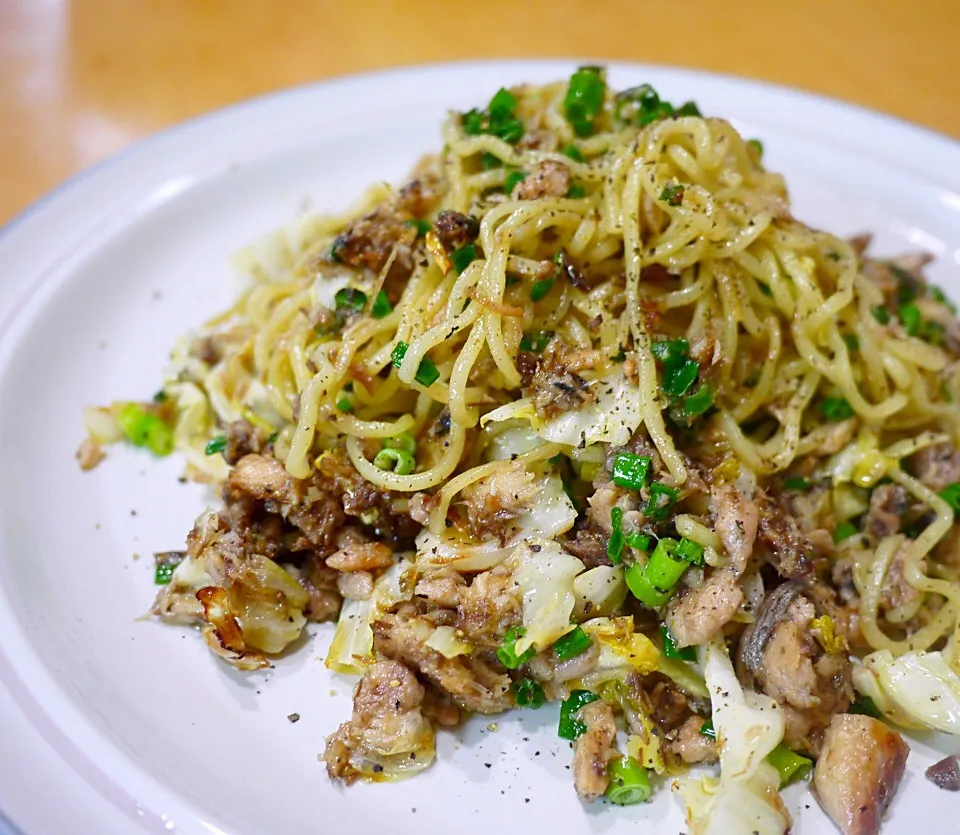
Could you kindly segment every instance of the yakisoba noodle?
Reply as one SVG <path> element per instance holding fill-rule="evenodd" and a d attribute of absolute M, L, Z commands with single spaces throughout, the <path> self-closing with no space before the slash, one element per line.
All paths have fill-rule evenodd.
<path fill-rule="evenodd" d="M 683 694 L 688 725 L 710 717 L 707 684 L 736 657 L 739 686 L 759 692 L 791 720 L 772 742 L 815 757 L 860 691 L 888 718 L 957 731 L 911 704 L 890 682 L 896 663 L 940 664 L 927 678 L 959 699 L 960 592 L 953 513 L 960 502 L 960 414 L 955 405 L 959 334 L 950 303 L 918 274 L 924 259 L 873 260 L 864 246 L 808 227 L 791 215 L 783 178 L 763 168 L 760 144 L 690 104 L 675 109 L 646 86 L 616 94 L 594 67 L 558 84 L 499 92 L 485 109 L 452 114 L 443 127 L 443 153 L 420 163 L 413 184 L 399 193 L 380 186 L 343 217 L 310 219 L 242 257 L 251 281 L 235 306 L 177 347 L 161 406 L 114 406 L 123 430 L 136 441 L 135 413 L 165 422 L 196 477 L 226 481 L 224 513 L 202 519 L 156 610 L 168 620 L 199 623 L 213 651 L 241 667 L 256 667 L 300 632 L 270 641 L 255 638 L 252 622 L 322 620 L 344 607 L 327 664 L 337 671 L 366 672 L 357 704 L 380 671 L 410 676 L 411 707 L 432 756 L 432 727 L 416 696 L 425 684 L 458 710 L 487 712 L 585 693 L 625 719 L 634 760 L 661 775 L 683 763 L 716 759 L 716 745 L 695 756 L 683 729 L 658 713 L 648 691 L 656 684 Z M 347 779 L 417 770 L 377 748 L 357 714 L 327 744 L 330 775 Z M 774 643 L 812 671 L 802 699 L 775 682 Z M 276 578 L 236 580 L 209 555 L 231 536 L 239 572 L 252 553 Z M 574 757 L 577 790 L 585 800 L 605 791 L 617 803 L 618 765 L 593 788 Z M 608 676 L 600 656 L 615 634 L 632 646 L 628 662 Z M 559 672 L 572 636 L 597 657 L 568 678 Z M 451 683 L 454 669 L 490 698 L 467 697 Z M 281 596 L 275 613 L 261 608 L 262 586 Z M 500 588 L 478 611 L 470 600 Z M 597 731 L 578 702 L 587 735 Z"/>

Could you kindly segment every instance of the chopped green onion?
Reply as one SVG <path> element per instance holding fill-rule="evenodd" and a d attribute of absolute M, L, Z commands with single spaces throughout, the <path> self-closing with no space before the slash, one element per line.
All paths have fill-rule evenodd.
<path fill-rule="evenodd" d="M 577 136 L 582 137 L 591 136 L 595 131 L 597 118 L 603 108 L 606 86 L 602 70 L 595 67 L 581 67 L 571 76 L 564 100 L 564 114 Z"/>
<path fill-rule="evenodd" d="M 492 97 L 485 112 L 475 108 L 461 115 L 464 132 L 470 135 L 478 135 L 484 133 L 492 134 L 511 144 L 515 143 L 522 137 L 524 130 L 523 122 L 514 116 L 517 103 L 516 97 L 506 89 L 501 88 Z"/>
<path fill-rule="evenodd" d="M 581 627 L 577 626 L 571 631 L 567 633 L 557 640 L 553 645 L 553 653 L 560 660 L 566 660 L 577 656 L 588 650 L 592 643 L 591 639 Z"/>
<path fill-rule="evenodd" d="M 136 403 L 127 403 L 119 410 L 116 419 L 127 438 L 134 445 L 140 447 L 147 447 L 153 454 L 162 457 L 171 453 L 174 445 L 173 432 L 171 428 L 157 416 L 146 411 Z"/>
<path fill-rule="evenodd" d="M 698 658 L 696 646 L 690 646 L 682 648 L 677 648 L 674 638 L 665 624 L 661 626 L 661 634 L 663 645 L 663 651 L 666 658 L 694 663 L 696 663 Z"/>
<path fill-rule="evenodd" d="M 703 558 L 704 550 L 703 546 L 698 543 L 683 537 L 678 544 L 676 552 L 676 556 L 681 558 L 692 564 L 703 565 Z"/>
<path fill-rule="evenodd" d="M 528 707 L 534 709 L 540 708 L 545 702 L 545 694 L 540 684 L 534 680 L 529 678 L 525 678 L 513 682 L 511 686 L 515 702 L 518 707 Z"/>
<path fill-rule="evenodd" d="M 908 335 L 914 336 L 918 334 L 922 318 L 919 308 L 914 303 L 909 303 L 902 306 L 899 311 L 899 317 Z"/>
<path fill-rule="evenodd" d="M 462 273 L 467 267 L 471 263 L 478 258 L 477 248 L 472 244 L 467 245 L 450 253 L 450 260 L 457 274 Z"/>
<path fill-rule="evenodd" d="M 713 404 L 716 394 L 713 388 L 709 384 L 704 382 L 699 385 L 697 389 L 685 397 L 680 405 L 682 416 L 687 419 L 698 417 L 706 412 Z"/>
<path fill-rule="evenodd" d="M 663 391 L 672 397 L 681 397 L 690 389 L 696 380 L 699 372 L 699 365 L 696 361 L 688 359 L 676 366 L 665 367 L 662 384 Z"/>
<path fill-rule="evenodd" d="M 367 295 L 358 289 L 346 287 L 337 291 L 335 295 L 335 302 L 337 309 L 346 309 L 358 312 L 362 311 L 367 302 Z"/>
<path fill-rule="evenodd" d="M 853 334 L 844 334 L 842 338 L 849 351 L 858 351 L 860 346 L 857 336 Z"/>
<path fill-rule="evenodd" d="M 336 402 L 336 407 L 339 412 L 350 413 L 353 409 L 353 404 L 350 398 L 343 394 Z"/>
<path fill-rule="evenodd" d="M 624 536 L 622 528 L 623 509 L 618 506 L 614 506 L 611 510 L 611 526 L 612 530 L 611 535 L 608 541 L 607 550 L 608 556 L 613 563 L 617 564 L 621 562 L 624 543 Z"/>
<path fill-rule="evenodd" d="M 669 538 L 662 538 L 658 543 L 646 564 L 642 566 L 636 563 L 627 568 L 625 575 L 625 579 L 630 590 L 639 601 L 652 608 L 656 608 L 662 605 L 668 600 L 673 589 L 689 566 L 688 561 L 675 559 L 674 555 L 678 545 L 677 541 Z"/>
<path fill-rule="evenodd" d="M 153 402 L 159 404 L 163 403 L 167 401 L 168 397 L 167 393 L 163 389 L 159 389 L 153 396 Z"/>
<path fill-rule="evenodd" d="M 465 133 L 469 135 L 478 135 L 482 133 L 484 129 L 485 119 L 484 113 L 475 108 L 462 114 L 462 122 Z"/>
<path fill-rule="evenodd" d="M 206 445 L 205 448 L 205 455 L 213 455 L 224 451 L 227 445 L 227 437 L 223 435 L 213 437 Z"/>
<path fill-rule="evenodd" d="M 762 158 L 764 149 L 762 142 L 759 139 L 753 138 L 747 141 L 747 145 L 751 147 L 756 151 L 758 158 Z"/>
<path fill-rule="evenodd" d="M 634 531 L 626 534 L 625 539 L 627 544 L 631 547 L 640 551 L 645 552 L 648 550 L 651 542 L 651 537 L 642 533 Z"/>
<path fill-rule="evenodd" d="M 488 109 L 491 119 L 501 119 L 512 115 L 517 105 L 517 98 L 505 88 L 500 88 L 494 95 L 489 102 Z"/>
<path fill-rule="evenodd" d="M 430 386 L 439 379 L 439 372 L 432 360 L 425 356 L 421 361 L 415 376 L 415 380 L 422 385 L 426 387 Z M 406 352 L 409 346 L 400 340 L 393 350 L 391 356 L 393 367 L 400 368 Z"/>
<path fill-rule="evenodd" d="M 158 553 L 155 556 L 155 574 L 154 579 L 156 585 L 166 585 L 170 583 L 177 568 L 183 561 L 186 556 L 186 552 L 180 551 Z"/>
<path fill-rule="evenodd" d="M 427 232 L 429 232 L 431 228 L 430 222 L 426 220 L 417 218 L 412 218 L 414 219 L 407 220 L 404 225 L 416 229 L 418 237 L 425 236 Z"/>
<path fill-rule="evenodd" d="M 563 739 L 574 740 L 586 731 L 586 724 L 577 717 L 578 712 L 586 705 L 599 699 L 599 695 L 587 690 L 573 690 L 568 698 L 561 703 L 560 716 L 558 734 Z"/>
<path fill-rule="evenodd" d="M 570 144 L 562 149 L 561 153 L 577 162 L 584 162 L 585 160 L 584 156 L 580 150 L 573 144 Z"/>
<path fill-rule="evenodd" d="M 874 701 L 868 696 L 861 696 L 850 705 L 847 712 L 851 714 L 864 715 L 879 719 L 883 719 L 883 714 L 877 707 Z"/>
<path fill-rule="evenodd" d="M 783 485 L 788 490 L 804 491 L 809 490 L 813 486 L 811 481 L 802 477 L 792 477 L 784 480 Z"/>
<path fill-rule="evenodd" d="M 393 472 L 399 475 L 406 475 L 412 473 L 415 468 L 415 461 L 412 455 L 404 450 L 386 448 L 378 452 L 373 461 L 374 466 L 385 471 Z"/>
<path fill-rule="evenodd" d="M 404 451 L 414 455 L 417 449 L 417 441 L 408 431 L 395 436 L 382 440 L 382 448 L 387 449 L 395 449 Z"/>
<path fill-rule="evenodd" d="M 609 357 L 609 360 L 615 363 L 623 363 L 626 359 L 626 355 L 625 351 L 621 348 L 618 353 Z"/>
<path fill-rule="evenodd" d="M 280 432 L 277 430 L 270 434 L 267 439 L 267 443 L 271 444 L 275 443 L 279 436 Z"/>
<path fill-rule="evenodd" d="M 699 733 L 711 739 L 716 739 L 716 731 L 712 719 L 705 721 L 699 730 Z"/>
<path fill-rule="evenodd" d="M 532 301 L 536 302 L 541 300 L 549 294 L 553 287 L 556 279 L 550 278 L 534 282 L 532 286 L 530 294 L 530 297 Z"/>
<path fill-rule="evenodd" d="M 535 654 L 535 649 L 531 646 L 519 656 L 516 652 L 516 642 L 526 634 L 526 629 L 522 627 L 513 627 L 506 632 L 502 645 L 496 651 L 497 657 L 504 666 L 509 669 L 515 669 L 528 662 Z"/>
<path fill-rule="evenodd" d="M 535 353 L 541 353 L 547 346 L 554 335 L 554 331 L 541 330 L 523 334 L 520 344 L 520 349 Z"/>
<path fill-rule="evenodd" d="M 490 170 L 502 166 L 503 162 L 500 158 L 493 154 L 485 151 L 481 156 L 481 168 L 484 170 Z"/>
<path fill-rule="evenodd" d="M 611 762 L 608 767 L 609 785 L 606 794 L 607 800 L 616 805 L 632 805 L 649 801 L 652 795 L 652 789 L 647 770 L 640 765 L 637 760 L 632 757 L 626 756 Z"/>
<path fill-rule="evenodd" d="M 881 305 L 877 305 L 872 310 L 873 316 L 879 323 L 884 325 L 889 324 L 891 316 L 888 309 Z"/>
<path fill-rule="evenodd" d="M 834 542 L 839 543 L 844 540 L 859 533 L 859 528 L 854 524 L 848 521 L 839 524 L 834 533 Z"/>
<path fill-rule="evenodd" d="M 371 309 L 372 316 L 376 319 L 381 319 L 386 317 L 392 312 L 393 308 L 384 290 L 380 290 L 375 299 Z"/>
<path fill-rule="evenodd" d="M 652 461 L 651 457 L 630 453 L 622 452 L 615 455 L 612 475 L 614 483 L 618 486 L 625 487 L 638 491 L 648 483 Z"/>
<path fill-rule="evenodd" d="M 960 512 L 960 483 L 952 483 L 944 488 L 939 494 L 950 506 L 954 510 L 955 514 Z"/>
<path fill-rule="evenodd" d="M 345 247 L 345 243 L 339 235 L 331 244 L 328 253 L 328 258 L 335 263 L 341 263 L 342 259 L 341 255 Z"/>
<path fill-rule="evenodd" d="M 574 183 L 569 189 L 566 196 L 571 199 L 582 199 L 585 195 L 585 190 L 582 184 Z"/>
<path fill-rule="evenodd" d="M 669 102 L 661 100 L 657 92 L 648 83 L 619 93 L 616 99 L 614 111 L 615 119 L 622 124 L 633 124 L 642 127 L 655 121 L 676 115 L 694 115 L 699 116 L 700 112 L 695 103 L 687 102 L 678 110 Z"/>
<path fill-rule="evenodd" d="M 780 776 L 780 783 L 781 787 L 798 780 L 805 780 L 812 770 L 813 764 L 811 760 L 792 751 L 785 745 L 781 743 L 767 756 L 767 761 L 776 768 Z"/>
<path fill-rule="evenodd" d="M 512 171 L 506 178 L 504 185 L 504 190 L 507 195 L 511 195 L 516 186 L 526 178 L 526 173 L 523 171 Z"/>
<path fill-rule="evenodd" d="M 676 559 L 677 540 L 669 538 L 661 538 L 644 568 L 645 574 L 655 588 L 665 592 L 671 591 L 689 565 L 686 561 Z"/>
<path fill-rule="evenodd" d="M 682 204 L 684 193 L 684 186 L 677 184 L 667 184 L 663 189 L 659 198 L 661 201 L 666 202 L 669 206 L 676 207 Z"/>
<path fill-rule="evenodd" d="M 846 399 L 842 397 L 832 397 L 824 399 L 820 406 L 821 412 L 828 421 L 837 422 L 844 420 L 854 416 L 855 412 Z"/>
<path fill-rule="evenodd" d="M 635 563 L 626 568 L 624 575 L 627 586 L 633 595 L 642 603 L 650 608 L 657 608 L 665 604 L 670 599 L 670 592 L 665 592 L 655 588 L 647 577 L 640 563 Z"/>
<path fill-rule="evenodd" d="M 674 111 L 676 116 L 693 116 L 700 117 L 703 115 L 694 101 L 687 101 Z"/>
<path fill-rule="evenodd" d="M 658 520 L 664 520 L 680 495 L 680 490 L 654 481 L 650 486 L 650 498 L 644 509 L 645 516 Z"/>

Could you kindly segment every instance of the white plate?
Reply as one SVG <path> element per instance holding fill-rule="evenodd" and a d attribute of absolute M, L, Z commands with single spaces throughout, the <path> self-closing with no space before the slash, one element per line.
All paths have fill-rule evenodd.
<path fill-rule="evenodd" d="M 444 111 L 482 103 L 501 84 L 566 78 L 574 62 L 454 64 L 359 77 L 284 92 L 216 113 L 162 134 L 65 185 L 6 228 L 0 238 L 0 474 L 0 808 L 25 833 L 321 833 L 343 828 L 362 833 L 388 829 L 395 835 L 422 831 L 497 832 L 676 832 L 684 828 L 679 803 L 665 790 L 654 805 L 640 807 L 580 806 L 571 787 L 568 746 L 556 739 L 554 709 L 500 717 L 494 731 L 479 717 L 456 735 L 442 734 L 437 765 L 413 782 L 342 789 L 329 783 L 317 758 L 327 735 L 348 715 L 352 681 L 329 676 L 321 662 L 331 630 L 321 627 L 307 644 L 265 675 L 238 674 L 211 656 L 194 633 L 135 620 L 152 602 L 151 552 L 178 547 L 207 498 L 199 488 L 178 484 L 180 462 L 117 450 L 93 473 L 81 474 L 74 460 L 82 405 L 153 394 L 172 339 L 226 304 L 233 292 L 227 258 L 239 247 L 293 218 L 308 200 L 317 209 L 341 209 L 374 179 L 399 180 L 422 152 L 436 148 Z M 888 118 L 800 93 L 727 78 L 659 68 L 614 65 L 609 78 L 619 88 L 649 80 L 669 99 L 696 99 L 705 112 L 730 117 L 749 135 L 763 138 L 768 166 L 787 173 L 797 216 L 843 234 L 872 229 L 883 252 L 925 247 L 939 256 L 930 275 L 960 298 L 960 148 L 949 140 Z M 921 777 L 935 750 L 917 742 L 886 833 L 924 826 L 941 833 L 954 800 Z M 797 788 L 786 793 L 801 833 L 831 830 L 809 795 Z M 939 750 L 957 750 L 956 743 L 938 740 Z"/>

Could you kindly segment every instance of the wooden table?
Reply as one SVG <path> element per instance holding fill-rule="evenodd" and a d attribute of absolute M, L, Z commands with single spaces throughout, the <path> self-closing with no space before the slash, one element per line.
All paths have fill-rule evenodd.
<path fill-rule="evenodd" d="M 769 80 L 826 94 L 888 112 L 960 138 L 960 2 L 956 0 L 583 0 L 476 0 L 472 2 L 397 0 L 0 0 L 0 223 L 66 177 L 158 129 L 216 107 L 288 85 L 375 68 L 474 57 L 565 56 L 632 60 L 689 66 Z"/>

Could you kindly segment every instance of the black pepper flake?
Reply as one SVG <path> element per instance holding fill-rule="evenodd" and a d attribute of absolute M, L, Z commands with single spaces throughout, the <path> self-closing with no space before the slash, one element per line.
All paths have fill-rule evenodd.
<path fill-rule="evenodd" d="M 299 713 L 295 712 L 288 714 L 287 719 L 292 723 L 296 723 L 301 718 Z"/>
<path fill-rule="evenodd" d="M 383 772 L 383 766 L 379 764 L 374 764 L 372 767 L 372 771 L 379 774 Z"/>
<path fill-rule="evenodd" d="M 484 766 L 489 769 L 492 768 L 492 763 L 487 762 L 483 764 L 485 765 Z"/>

